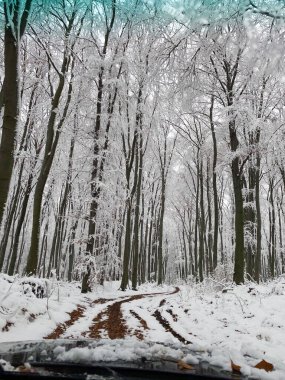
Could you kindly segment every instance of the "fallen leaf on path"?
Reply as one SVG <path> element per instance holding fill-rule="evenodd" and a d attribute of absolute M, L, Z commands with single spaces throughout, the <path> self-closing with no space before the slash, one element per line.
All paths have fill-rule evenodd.
<path fill-rule="evenodd" d="M 19 366 L 15 369 L 19 372 L 30 373 L 32 373 L 36 371 L 28 364 L 24 364 Z"/>
<path fill-rule="evenodd" d="M 241 370 L 240 372 L 241 366 L 237 365 L 231 360 L 231 364 L 232 372 L 234 373 L 241 374 Z"/>
<path fill-rule="evenodd" d="M 180 359 L 177 363 L 179 369 L 182 370 L 190 370 L 194 369 L 194 367 L 181 360 Z"/>
<path fill-rule="evenodd" d="M 255 368 L 262 369 L 266 371 L 266 372 L 270 372 L 273 371 L 274 368 L 272 364 L 264 360 L 260 361 L 257 365 L 256 363 Z"/>

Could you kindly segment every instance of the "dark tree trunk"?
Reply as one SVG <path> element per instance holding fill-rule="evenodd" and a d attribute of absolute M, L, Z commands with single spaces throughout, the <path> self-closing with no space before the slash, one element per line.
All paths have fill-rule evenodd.
<path fill-rule="evenodd" d="M 137 158 L 136 157 L 137 162 L 138 170 L 136 189 L 136 196 L 134 228 L 134 253 L 133 257 L 132 276 L 132 289 L 135 290 L 137 289 L 137 282 L 139 251 L 140 247 L 139 246 L 139 233 L 140 213 L 141 191 L 142 182 L 143 158 L 143 148 L 142 125 L 142 116 L 140 113 L 138 123 L 139 124 L 138 141 L 136 152 Z M 141 238 L 142 240 L 142 235 Z"/>
<path fill-rule="evenodd" d="M 33 173 L 30 173 L 26 186 L 26 188 L 21 206 L 20 214 L 18 220 L 17 226 L 14 235 L 14 240 L 12 248 L 12 253 L 10 262 L 8 272 L 9 275 L 13 275 L 15 270 L 15 267 L 19 245 L 20 236 L 23 224 L 26 214 L 28 203 L 32 189 Z"/>
<path fill-rule="evenodd" d="M 221 78 L 221 74 L 218 70 L 212 57 L 209 57 L 214 70 L 215 76 L 220 85 L 221 90 L 224 94 L 225 98 L 225 103 L 228 108 L 229 126 L 230 149 L 233 154 L 233 158 L 231 164 L 231 170 L 233 185 L 235 208 L 235 213 L 234 217 L 235 227 L 234 226 L 235 234 L 234 273 L 233 280 L 238 284 L 244 283 L 244 224 L 243 195 L 242 191 L 243 187 L 243 169 L 244 163 L 241 163 L 241 159 L 237 153 L 239 147 L 239 143 L 237 131 L 236 118 L 232 109 L 235 101 L 235 82 L 237 78 L 239 70 L 239 64 L 243 49 L 239 48 L 234 63 L 224 58 L 221 66 L 225 77 Z"/>
<path fill-rule="evenodd" d="M 69 282 L 72 281 L 73 275 L 73 268 L 75 256 L 75 252 L 74 241 L 78 224 L 78 220 L 76 220 L 73 226 L 72 226 L 69 240 L 68 255 L 69 253 L 68 270 L 68 280 Z"/>
<path fill-rule="evenodd" d="M 256 245 L 256 239 L 255 235 L 256 225 L 255 197 L 256 179 L 256 172 L 255 163 L 252 157 L 250 157 L 249 162 L 248 175 L 248 179 L 246 199 L 246 206 L 244 212 L 245 239 L 245 250 L 246 268 L 246 272 L 251 280 L 254 276 L 255 261 Z"/>
<path fill-rule="evenodd" d="M 37 182 L 35 190 L 33 208 L 33 216 L 31 242 L 27 263 L 26 272 L 29 274 L 36 274 L 39 252 L 40 231 L 41 223 L 41 212 L 44 189 L 48 178 L 56 151 L 60 135 L 60 132 L 66 117 L 70 103 L 73 89 L 72 85 L 74 61 L 73 62 L 71 72 L 71 79 L 68 86 L 67 98 L 61 118 L 56 127 L 56 120 L 57 112 L 63 92 L 66 79 L 66 74 L 68 70 L 71 58 L 68 45 L 68 41 L 65 41 L 66 46 L 65 47 L 64 55 L 57 89 L 52 100 L 50 115 L 47 128 L 46 142 L 44 155 L 40 172 Z M 68 29 L 70 34 L 74 21 L 75 15 L 74 13 L 70 21 Z"/>
<path fill-rule="evenodd" d="M 269 228 L 270 232 L 269 245 L 269 271 L 271 278 L 274 278 L 275 274 L 276 262 L 276 221 L 275 212 L 274 191 L 274 180 L 270 178 L 269 185 L 269 202 L 270 206 L 269 211 Z"/>
<path fill-rule="evenodd" d="M 239 157 L 235 157 L 232 161 L 231 165 L 231 169 L 233 182 L 234 195 L 235 205 L 235 246 L 234 275 L 233 279 L 236 284 L 244 283 L 244 221 L 243 198 L 242 190 L 243 186 L 242 181 L 242 177 L 240 172 Z M 230 123 L 230 127 L 231 147 L 233 152 L 236 152 L 239 144 L 237 139 L 235 127 L 235 124 L 232 120 Z"/>
<path fill-rule="evenodd" d="M 18 185 L 12 197 L 11 198 L 11 205 L 9 210 L 8 211 L 5 223 L 5 228 L 3 234 L 3 235 L 0 246 L 0 272 L 1 270 L 2 272 L 4 263 L 7 247 L 8 242 L 11 228 L 16 210 L 20 201 L 21 191 L 21 182 L 18 182 Z"/>
<path fill-rule="evenodd" d="M 260 155 L 258 151 L 257 155 L 256 170 L 256 177 L 255 182 L 256 180 L 255 195 L 256 217 L 256 250 L 255 269 L 254 278 L 257 283 L 259 283 L 261 271 L 261 222 L 262 224 L 261 217 L 260 196 Z"/>
<path fill-rule="evenodd" d="M 96 116 L 94 128 L 93 144 L 93 159 L 91 175 L 91 195 L 92 199 L 90 204 L 88 230 L 88 239 L 86 247 L 86 256 L 92 256 L 95 245 L 96 223 L 97 215 L 99 204 L 99 199 L 101 191 L 100 184 L 100 180 L 102 180 L 104 168 L 105 157 L 103 157 L 100 165 L 100 157 L 99 159 L 100 147 L 99 142 L 102 120 L 102 108 L 104 85 L 104 77 L 105 69 L 103 65 L 99 68 L 96 110 Z M 112 0 L 112 5 L 111 18 L 109 24 L 107 14 L 105 14 L 107 27 L 104 37 L 104 43 L 102 51 L 100 55 L 103 60 L 105 59 L 107 53 L 110 35 L 114 24 L 116 13 L 116 0 Z M 90 264 L 87 264 L 86 271 L 83 275 L 81 290 L 82 293 L 86 293 L 92 291 L 89 283 L 91 272 Z M 115 101 L 117 93 L 117 89 L 116 87 L 112 105 L 110 99 L 109 101 L 108 120 L 105 137 L 105 145 L 107 145 L 106 150 L 108 147 L 108 135 Z"/>
<path fill-rule="evenodd" d="M 209 223 L 208 230 L 208 251 L 207 255 L 208 265 L 209 272 L 212 273 L 213 269 L 213 240 L 212 221 L 212 214 L 211 203 L 210 184 L 209 164 L 209 160 L 208 159 L 207 166 L 207 194 L 208 214 L 208 225 Z M 206 241 L 206 237 L 205 235 L 205 239 Z"/>
<path fill-rule="evenodd" d="M 128 285 L 129 277 L 129 270 L 132 244 L 131 239 L 132 228 L 131 225 L 132 220 L 131 219 L 132 210 L 133 198 L 137 190 L 138 177 L 139 173 L 138 141 L 140 133 L 139 130 L 142 116 L 140 106 L 141 108 L 142 94 L 142 85 L 140 84 L 137 101 L 136 115 L 135 128 L 133 136 L 132 143 L 130 143 L 130 128 L 128 125 L 127 139 L 122 133 L 123 151 L 125 159 L 125 167 L 127 187 L 127 199 L 126 204 L 127 212 L 125 234 L 124 256 L 123 259 L 123 272 L 121 284 L 120 289 L 124 291 Z M 134 165 L 135 165 L 133 184 L 131 188 L 131 175 Z M 128 143 L 126 143 L 126 139 Z"/>
<path fill-rule="evenodd" d="M 126 222 L 125 231 L 125 242 L 124 246 L 123 267 L 123 273 L 120 287 L 123 291 L 127 289 L 129 278 L 129 263 L 130 259 L 131 243 L 131 216 L 132 210 L 131 201 L 129 200 L 127 204 Z"/>
<path fill-rule="evenodd" d="M 164 222 L 165 204 L 165 200 L 166 180 L 164 172 L 163 173 L 161 181 L 162 184 L 161 189 L 161 203 L 159 215 L 158 232 L 158 253 L 157 251 L 158 259 L 158 276 L 157 285 L 161 285 L 163 281 L 163 238 Z"/>
<path fill-rule="evenodd" d="M 212 169 L 213 175 L 212 182 L 213 190 L 214 212 L 214 220 L 213 243 L 213 269 L 217 268 L 218 252 L 218 238 L 219 216 L 218 194 L 217 187 L 217 176 L 216 172 L 217 160 L 217 145 L 215 129 L 213 119 L 214 97 L 211 98 L 210 117 L 210 121 L 212 137 L 213 145 L 213 164 Z"/>
<path fill-rule="evenodd" d="M 199 205 L 200 209 L 199 228 L 199 279 L 202 283 L 204 276 L 204 263 L 205 259 L 204 254 L 204 241 L 205 227 L 204 206 L 204 200 L 203 179 L 203 163 L 201 162 L 199 163 L 198 164 L 198 177 L 200 185 L 199 184 L 200 190 L 200 198 Z"/>
<path fill-rule="evenodd" d="M 22 37 L 25 31 L 30 10 L 32 4 L 32 0 L 26 0 L 23 5 L 21 0 L 16 0 L 13 5 L 6 0 L 4 2 L 5 24 L 4 47 L 4 80 L 2 102 L 4 109 L 2 129 L 2 134 L 0 146 L 0 224 L 2 223 L 5 206 L 7 200 L 14 162 L 14 153 L 17 131 L 17 125 L 19 117 L 20 101 L 20 96 L 19 92 L 20 88 L 19 67 L 20 52 L 19 51 Z M 13 13 L 12 19 L 7 15 Z M 22 5 L 23 11 L 22 16 L 20 13 Z"/>

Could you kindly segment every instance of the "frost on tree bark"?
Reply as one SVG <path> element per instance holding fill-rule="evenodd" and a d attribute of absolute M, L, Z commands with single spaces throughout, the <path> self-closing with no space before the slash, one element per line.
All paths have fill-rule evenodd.
<path fill-rule="evenodd" d="M 134 243 L 133 245 L 134 249 L 132 271 L 132 289 L 135 290 L 137 289 L 138 274 L 139 254 L 139 233 L 140 213 L 141 191 L 142 181 L 143 159 L 143 147 L 142 124 L 142 115 L 140 111 L 137 118 L 139 118 L 138 122 L 139 126 L 138 135 L 138 142 L 136 148 L 136 165 L 138 173 L 137 177 L 136 192 L 135 214 L 134 227 Z"/>
<path fill-rule="evenodd" d="M 12 247 L 12 252 L 11 259 L 9 265 L 8 274 L 12 276 L 15 272 L 16 260 L 17 260 L 20 237 L 21 232 L 24 222 L 27 210 L 29 200 L 32 189 L 32 185 L 33 177 L 34 174 L 32 169 L 29 175 L 28 179 L 26 183 L 26 187 L 24 192 L 22 204 L 21 205 L 19 217 L 17 222 L 17 226 L 15 230 L 14 237 L 14 239 Z M 33 169 L 35 168 L 41 148 L 41 146 L 39 146 L 36 151 L 36 155 L 35 160 L 33 164 Z"/>
<path fill-rule="evenodd" d="M 36 274 L 39 254 L 40 231 L 41 225 L 41 209 L 44 190 L 51 168 L 56 151 L 62 127 L 67 115 L 73 90 L 73 72 L 75 61 L 71 58 L 72 52 L 75 42 L 70 46 L 68 38 L 75 22 L 76 13 L 75 9 L 69 18 L 65 33 L 65 43 L 61 70 L 58 74 L 59 78 L 57 87 L 51 103 L 51 109 L 47 127 L 45 150 L 39 175 L 35 189 L 34 198 L 31 243 L 27 261 L 26 272 L 29 274 Z M 67 79 L 66 74 L 70 66 L 71 64 L 71 77 L 68 85 L 67 96 L 61 118 L 57 121 L 57 110 L 63 95 L 65 84 Z"/>
<path fill-rule="evenodd" d="M 162 133 L 163 133 L 163 141 L 162 148 L 158 144 L 159 156 L 160 167 L 161 185 L 161 195 L 157 229 L 158 238 L 157 259 L 157 284 L 160 285 L 162 284 L 164 279 L 163 266 L 163 249 L 164 227 L 165 204 L 166 200 L 166 184 L 170 166 L 176 142 L 176 137 L 174 138 L 172 146 L 169 151 L 168 147 L 169 133 L 169 126 L 164 126 Z"/>
<path fill-rule="evenodd" d="M 205 256 L 204 238 L 205 226 L 204 205 L 204 199 L 203 178 L 203 161 L 201 157 L 200 161 L 202 162 L 198 162 L 198 179 L 200 183 L 200 195 L 199 204 L 200 208 L 199 223 L 199 264 L 198 262 L 199 268 L 199 278 L 200 282 L 202 282 L 204 278 Z"/>
<path fill-rule="evenodd" d="M 269 219 L 269 236 L 268 249 L 269 253 L 268 258 L 268 266 L 269 274 L 273 279 L 276 273 L 276 258 L 277 254 L 276 249 L 276 222 L 275 203 L 274 194 L 275 180 L 274 178 L 270 178 L 269 183 L 268 195 L 269 207 L 268 211 Z"/>
<path fill-rule="evenodd" d="M 101 191 L 100 184 L 100 180 L 103 176 L 104 166 L 104 156 L 101 160 L 101 164 L 99 159 L 100 147 L 99 142 L 102 123 L 102 112 L 103 94 L 105 86 L 104 83 L 105 68 L 103 63 L 99 70 L 96 109 L 96 115 L 94 129 L 94 136 L 93 155 L 94 155 L 91 174 L 91 194 L 92 198 L 89 212 L 88 235 L 88 241 L 86 247 L 86 257 L 90 256 L 94 254 L 95 239 L 97 214 L 99 205 L 99 199 Z M 106 23 L 106 29 L 102 51 L 100 54 L 102 62 L 104 62 L 108 49 L 110 37 L 114 24 L 116 16 L 116 0 L 112 0 L 111 5 L 111 11 L 110 20 L 108 20 L 107 9 L 104 7 Z M 90 264 L 87 264 L 86 270 L 83 274 L 81 288 L 81 293 L 86 293 L 91 291 L 90 281 L 91 271 Z M 109 97 L 109 107 L 108 112 L 109 120 L 107 124 L 105 139 L 105 143 L 108 148 L 108 135 L 115 101 L 117 94 L 117 89 L 115 89 L 112 105 Z"/>
<path fill-rule="evenodd" d="M 218 238 L 219 216 L 218 194 L 217 185 L 217 175 L 216 171 L 217 161 L 217 142 L 216 138 L 215 127 L 213 118 L 214 100 L 214 96 L 211 97 L 210 116 L 210 122 L 211 130 L 213 145 L 213 158 L 212 171 L 213 175 L 212 180 L 213 193 L 214 207 L 214 221 L 213 244 L 213 269 L 217 268 L 218 256 Z"/>
<path fill-rule="evenodd" d="M 233 111 L 234 101 L 235 82 L 237 78 L 242 50 L 243 49 L 239 48 L 234 62 L 230 62 L 223 58 L 222 67 L 224 77 L 222 77 L 212 57 L 210 59 L 216 78 L 220 85 L 221 89 L 225 96 L 228 109 L 228 116 L 229 120 L 228 124 L 230 144 L 230 148 L 233 155 L 231 163 L 231 169 L 234 197 L 235 212 L 234 219 L 234 234 L 235 238 L 234 267 L 234 272 L 233 279 L 235 283 L 240 284 L 244 282 L 244 268 L 245 264 L 244 255 L 244 205 L 242 188 L 243 190 L 243 167 L 244 163 L 241 162 L 241 158 L 237 152 L 240 145 L 237 132 L 236 117 Z"/>
<path fill-rule="evenodd" d="M 131 240 L 132 230 L 132 211 L 133 199 L 135 194 L 137 190 L 138 170 L 139 160 L 138 162 L 138 155 L 135 161 L 136 152 L 138 152 L 137 143 L 138 145 L 138 123 L 140 123 L 140 113 L 141 91 L 140 87 L 137 103 L 136 118 L 135 128 L 131 144 L 129 143 L 130 139 L 130 129 L 128 125 L 127 137 L 122 133 L 123 148 L 125 160 L 126 184 L 127 189 L 126 212 L 125 237 L 124 247 L 123 262 L 123 271 L 120 289 L 125 291 L 128 285 L 129 279 L 129 266 L 131 251 L 132 244 Z M 134 177 L 133 184 L 131 187 L 131 175 L 134 167 Z M 126 139 L 128 142 L 127 144 Z"/>

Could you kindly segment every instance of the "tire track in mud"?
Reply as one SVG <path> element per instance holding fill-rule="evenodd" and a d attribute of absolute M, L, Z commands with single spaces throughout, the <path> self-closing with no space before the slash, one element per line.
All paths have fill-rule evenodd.
<path fill-rule="evenodd" d="M 132 310 L 130 310 L 130 314 L 139 321 L 139 322 L 141 326 L 143 331 L 139 330 L 141 329 L 136 329 L 134 330 L 134 334 L 139 340 L 143 340 L 144 338 L 143 330 L 144 331 L 149 330 L 149 328 L 145 320 L 134 311 Z"/>
<path fill-rule="evenodd" d="M 122 339 L 128 335 L 135 335 L 138 339 L 143 340 L 144 336 L 141 330 L 137 329 L 132 332 L 128 327 L 122 313 L 121 306 L 123 303 L 127 303 L 147 297 L 150 298 L 160 295 L 171 295 L 179 292 L 179 288 L 177 286 L 174 291 L 169 293 L 151 293 L 131 296 L 126 299 L 114 303 L 110 305 L 93 319 L 94 325 L 90 326 L 89 333 L 87 331 L 84 336 L 97 339 L 102 337 L 100 332 L 107 332 L 109 339 Z M 139 320 L 143 330 L 149 329 L 145 320 L 136 313 L 130 309 L 130 314 L 132 314 L 135 318 Z M 172 333 L 176 337 L 180 334 L 175 333 L 173 329 L 168 328 L 167 332 L 168 331 Z M 165 328 L 165 326 L 159 319 L 159 323 Z"/>
<path fill-rule="evenodd" d="M 69 327 L 73 326 L 75 322 L 77 322 L 79 319 L 84 317 L 87 307 L 83 305 L 77 305 L 77 308 L 68 313 L 70 317 L 68 320 L 63 323 L 60 323 L 51 333 L 44 337 L 44 339 L 57 339 L 62 338 L 62 336 L 66 331 Z M 104 305 L 105 303 L 112 302 L 119 299 L 128 297 L 126 296 L 121 296 L 123 297 L 115 298 L 99 298 L 93 301 L 85 297 L 85 299 L 89 307 L 91 307 L 95 305 Z M 73 337 L 63 337 L 67 339 Z"/>
<path fill-rule="evenodd" d="M 161 312 L 157 309 L 152 315 L 164 328 L 167 332 L 169 332 L 182 343 L 185 344 L 192 344 L 192 342 L 187 340 L 187 339 L 182 336 L 176 331 L 173 328 L 170 324 L 169 321 L 162 316 Z M 178 316 L 173 312 L 171 308 L 169 308 L 165 311 L 169 314 L 170 314 L 174 322 L 178 322 Z M 163 307 L 166 303 L 166 299 L 162 299 L 160 302 L 159 307 Z M 175 287 L 177 288 L 179 292 L 179 288 Z"/>
<path fill-rule="evenodd" d="M 74 325 L 74 323 L 78 321 L 80 318 L 84 317 L 86 309 L 86 306 L 82 305 L 77 305 L 77 308 L 68 313 L 70 317 L 68 320 L 63 323 L 61 323 L 48 335 L 43 338 L 46 339 L 57 339 L 61 338 L 68 328 Z M 88 305 L 91 307 L 97 304 L 103 304 L 114 301 L 117 299 L 112 299 L 100 298 L 93 301 L 90 301 L 92 300 L 86 298 Z M 122 298 L 126 298 L 124 297 L 119 297 Z"/>
<path fill-rule="evenodd" d="M 88 336 L 90 338 L 101 338 L 100 330 L 106 331 L 110 339 L 121 339 L 125 337 L 128 333 L 128 329 L 122 314 L 121 307 L 123 303 L 129 302 L 143 298 L 144 298 L 144 295 L 134 295 L 124 300 L 120 301 L 108 306 L 107 309 L 98 314 L 93 321 L 95 322 L 90 328 Z"/>
<path fill-rule="evenodd" d="M 167 332 L 169 332 L 182 343 L 185 344 L 192 344 L 192 342 L 184 338 L 176 331 L 171 327 L 169 322 L 163 317 L 158 309 L 153 313 L 153 315 L 156 319 L 164 328 Z"/>
<path fill-rule="evenodd" d="M 166 296 L 176 294 L 180 290 L 177 286 L 172 292 L 166 293 L 159 292 L 155 293 L 140 294 L 131 296 L 123 296 L 119 298 L 111 299 L 100 298 L 94 301 L 88 300 L 89 306 L 102 305 L 112 302 L 112 304 L 107 306 L 93 318 L 93 323 L 89 328 L 89 330 L 81 333 L 82 336 L 87 338 L 100 339 L 106 334 L 110 339 L 122 339 L 129 335 L 133 335 L 142 341 L 144 337 L 143 331 L 150 330 L 145 320 L 134 311 L 130 309 L 130 314 L 139 321 L 141 327 L 134 330 L 128 328 L 121 309 L 122 304 L 138 300 L 144 298 L 152 298 L 158 296 Z M 78 321 L 86 316 L 87 307 L 79 304 L 78 307 L 69 313 L 70 317 L 68 321 L 57 326 L 55 330 L 44 338 L 47 339 L 56 339 L 61 338 L 63 334 L 65 334 L 69 327 L 73 326 Z M 167 320 L 163 318 L 158 309 L 150 316 L 155 318 L 164 329 L 180 341 L 187 344 L 192 343 L 185 339 L 172 328 Z M 159 302 L 159 307 L 165 304 L 166 300 L 164 299 Z M 72 336 L 66 338 L 72 338 Z"/>

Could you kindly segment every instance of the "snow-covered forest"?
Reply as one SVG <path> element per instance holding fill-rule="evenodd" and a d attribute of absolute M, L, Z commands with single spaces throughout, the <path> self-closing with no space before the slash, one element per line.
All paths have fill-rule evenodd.
<path fill-rule="evenodd" d="M 115 280 L 120 282 L 121 291 L 148 282 L 173 284 L 177 282 L 202 281 L 206 278 L 233 280 L 238 285 L 249 279 L 258 282 L 279 276 L 285 270 L 285 155 L 285 127 L 284 4 L 278 1 L 209 1 L 71 0 L 3 0 L 1 4 L 0 75 L 1 142 L 0 149 L 0 270 L 10 275 L 21 274 L 71 281 L 82 281 L 82 292 L 88 292 L 93 285 Z"/>
<path fill-rule="evenodd" d="M 200 373 L 203 366 L 216 366 L 246 378 L 283 380 L 285 376 L 284 346 L 285 334 L 285 33 L 285 2 L 281 0 L 0 0 L 0 370 L 18 368 L 4 355 L 19 346 L 8 343 L 40 339 L 40 362 L 46 360 L 49 350 L 63 362 L 135 360 L 143 353 L 145 359 L 172 357 L 172 364 L 180 369 Z M 70 344 L 88 340 L 87 345 L 65 350 L 61 339 Z"/>

